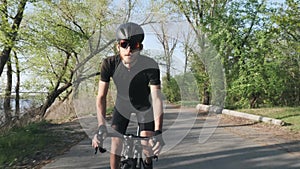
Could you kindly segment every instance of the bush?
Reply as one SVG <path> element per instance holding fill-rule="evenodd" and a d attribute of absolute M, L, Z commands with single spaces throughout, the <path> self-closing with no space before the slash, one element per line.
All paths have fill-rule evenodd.
<path fill-rule="evenodd" d="M 166 76 L 164 77 L 163 78 L 163 85 L 162 83 L 163 88 L 162 91 L 165 96 L 166 97 L 168 101 L 173 103 L 177 102 L 181 100 L 180 89 L 176 81 L 173 77 L 170 77 L 170 81 L 169 79 L 168 81 Z"/>

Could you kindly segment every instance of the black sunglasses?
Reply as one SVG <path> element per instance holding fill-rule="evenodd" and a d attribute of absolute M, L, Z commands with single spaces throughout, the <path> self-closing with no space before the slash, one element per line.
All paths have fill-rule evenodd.
<path fill-rule="evenodd" d="M 134 50 L 140 48 L 140 44 L 141 43 L 137 42 L 124 41 L 120 42 L 120 46 L 125 49 L 127 49 L 130 45 L 131 50 Z"/>

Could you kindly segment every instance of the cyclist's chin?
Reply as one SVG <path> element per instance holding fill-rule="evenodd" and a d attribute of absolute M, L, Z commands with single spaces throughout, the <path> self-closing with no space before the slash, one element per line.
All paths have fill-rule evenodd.
<path fill-rule="evenodd" d="M 125 64 L 131 64 L 132 63 L 132 59 L 130 58 L 124 58 L 123 60 Z"/>
<path fill-rule="evenodd" d="M 132 55 L 130 56 L 125 56 L 123 57 L 123 61 L 127 64 L 131 64 L 132 63 L 136 60 L 136 56 Z"/>

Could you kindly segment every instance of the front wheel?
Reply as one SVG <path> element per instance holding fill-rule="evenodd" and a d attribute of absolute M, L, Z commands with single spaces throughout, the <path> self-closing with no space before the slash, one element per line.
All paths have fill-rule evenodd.
<path fill-rule="evenodd" d="M 125 163 L 121 165 L 121 169 L 130 169 L 131 167 L 129 164 Z"/>
<path fill-rule="evenodd" d="M 136 168 L 134 169 L 142 169 L 143 163 L 143 159 L 141 158 L 139 158 L 135 160 L 136 166 L 135 164 Z"/>
<path fill-rule="evenodd" d="M 119 168 L 124 169 L 141 169 L 137 167 L 137 160 L 135 159 L 129 159 L 121 162 L 121 167 Z"/>

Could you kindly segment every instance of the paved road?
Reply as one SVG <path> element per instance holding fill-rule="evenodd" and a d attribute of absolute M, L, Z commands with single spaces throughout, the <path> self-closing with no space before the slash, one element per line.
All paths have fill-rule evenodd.
<path fill-rule="evenodd" d="M 158 161 L 154 163 L 154 168 L 161 169 L 236 169 L 300 169 L 300 146 L 299 142 L 293 141 L 289 142 L 278 139 L 269 133 L 254 129 L 246 125 L 232 125 L 219 122 L 220 116 L 197 116 L 196 110 L 192 109 L 166 109 L 164 128 L 166 129 L 164 137 L 167 144 Z M 45 166 L 43 169 L 86 169 L 90 168 L 109 169 L 109 153 L 94 155 L 94 151 L 91 147 L 91 141 L 88 139 L 81 142 L 64 155 L 60 156 L 53 162 Z"/>

